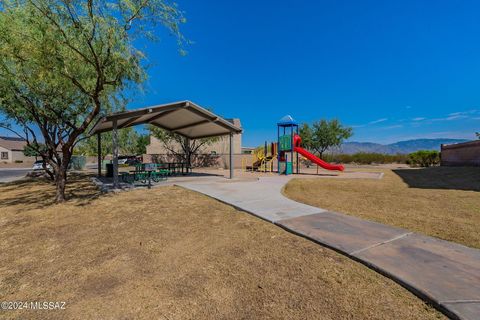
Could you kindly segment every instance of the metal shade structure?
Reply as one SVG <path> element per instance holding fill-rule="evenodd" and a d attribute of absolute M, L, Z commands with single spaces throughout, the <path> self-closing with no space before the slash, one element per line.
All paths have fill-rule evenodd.
<path fill-rule="evenodd" d="M 111 114 L 100 118 L 88 134 L 93 135 L 97 133 L 99 153 L 100 155 L 101 141 L 100 134 L 104 132 L 113 131 L 113 163 L 114 187 L 118 187 L 118 145 L 117 130 L 124 128 L 142 124 L 150 124 L 158 127 L 178 134 L 188 139 L 196 139 L 229 135 L 230 137 L 230 178 L 233 178 L 233 147 L 232 138 L 233 134 L 238 134 L 242 132 L 241 128 L 190 101 L 181 101 L 172 103 L 160 105 L 139 109 Z M 99 175 L 101 170 L 99 164 Z"/>
<path fill-rule="evenodd" d="M 101 118 L 90 131 L 90 135 L 114 130 L 114 121 L 118 129 L 124 128 L 141 124 L 151 124 L 166 130 L 177 133 L 190 139 L 195 139 L 241 133 L 242 129 L 237 127 L 230 122 L 195 104 L 195 103 L 188 101 L 177 102 L 140 109 L 116 113 Z"/>

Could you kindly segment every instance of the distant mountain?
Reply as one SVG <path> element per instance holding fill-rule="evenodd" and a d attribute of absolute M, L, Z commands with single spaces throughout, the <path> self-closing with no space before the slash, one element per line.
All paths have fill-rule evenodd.
<path fill-rule="evenodd" d="M 437 139 L 418 139 L 402 141 L 385 145 L 376 143 L 364 142 L 345 142 L 340 148 L 339 152 L 349 154 L 361 152 L 374 153 L 395 154 L 399 153 L 402 154 L 406 154 L 420 150 L 440 150 L 440 144 L 449 144 L 469 141 L 462 139 L 455 139 L 439 138 Z"/>

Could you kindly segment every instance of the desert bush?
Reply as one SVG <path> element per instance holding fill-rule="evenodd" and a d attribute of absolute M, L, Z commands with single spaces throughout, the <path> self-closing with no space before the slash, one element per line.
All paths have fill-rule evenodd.
<path fill-rule="evenodd" d="M 86 164 L 86 157 L 84 156 L 72 156 L 69 166 L 69 169 L 74 170 L 82 170 L 85 168 Z"/>
<path fill-rule="evenodd" d="M 324 160 L 328 162 L 341 163 L 371 164 L 376 164 L 399 163 L 406 163 L 407 159 L 407 156 L 403 154 L 397 154 L 393 155 L 377 153 L 369 153 L 359 152 L 361 153 L 349 154 L 329 154 L 324 156 Z"/>
<path fill-rule="evenodd" d="M 426 150 L 421 150 L 409 154 L 408 157 L 407 162 L 410 166 L 415 167 L 428 167 L 436 165 L 440 162 L 440 154 L 438 151 Z"/>

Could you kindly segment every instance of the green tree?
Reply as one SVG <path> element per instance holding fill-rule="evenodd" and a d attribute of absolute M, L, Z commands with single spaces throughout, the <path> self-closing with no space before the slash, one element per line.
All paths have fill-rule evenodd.
<path fill-rule="evenodd" d="M 150 135 L 148 134 L 139 134 L 136 140 L 135 149 L 135 154 L 138 155 L 146 154 L 147 152 L 146 146 L 150 143 Z"/>
<path fill-rule="evenodd" d="M 115 108 L 115 103 L 125 90 L 142 82 L 146 77 L 143 64 L 144 54 L 133 46 L 137 39 L 154 39 L 154 26 L 161 24 L 177 37 L 181 44 L 184 40 L 179 31 L 179 25 L 185 21 L 177 6 L 165 0 L 138 1 L 134 0 L 24 0 L 0 0 L 0 112 L 9 123 L 15 123 L 22 129 L 14 131 L 27 140 L 28 144 L 34 147 L 41 141 L 47 146 L 45 151 L 37 150 L 53 169 L 56 187 L 56 202 L 65 201 L 65 186 L 67 178 L 67 170 L 75 145 L 101 113 Z"/>
<path fill-rule="evenodd" d="M 164 147 L 169 153 L 178 157 L 187 163 L 188 166 L 191 166 L 195 157 L 198 156 L 199 152 L 204 147 L 212 144 L 219 141 L 220 137 L 214 137 L 198 139 L 188 139 L 176 133 L 161 129 L 155 126 L 151 125 L 149 128 L 151 135 L 161 141 Z"/>
<path fill-rule="evenodd" d="M 353 134 L 353 129 L 342 125 L 339 120 L 335 119 L 329 121 L 322 119 L 322 120 L 314 122 L 311 127 L 306 124 L 303 125 L 300 131 L 302 139 L 302 142 L 306 148 L 313 150 L 318 153 L 320 157 L 323 157 L 323 153 L 328 149 L 332 147 L 337 147 L 341 145 L 345 139 L 350 138 Z M 304 138 L 306 142 L 303 141 Z"/>
<path fill-rule="evenodd" d="M 428 167 L 437 165 L 440 161 L 440 152 L 433 150 L 419 150 L 408 155 L 407 163 L 411 166 L 414 167 Z"/>
<path fill-rule="evenodd" d="M 34 144 L 26 145 L 23 150 L 24 155 L 28 157 L 35 157 L 36 161 L 38 157 L 41 157 L 41 154 L 45 152 L 46 148 L 44 144 L 38 143 L 40 144 Z"/>
<path fill-rule="evenodd" d="M 303 123 L 299 130 L 299 134 L 302 139 L 302 146 L 307 149 L 312 149 L 313 147 L 313 132 L 311 127 L 306 123 Z"/>
<path fill-rule="evenodd" d="M 120 154 L 127 155 L 137 155 L 146 153 L 146 145 L 148 145 L 148 135 L 145 134 L 141 135 L 137 133 L 133 127 L 129 127 L 118 130 L 118 145 Z M 97 148 L 97 136 L 91 136 L 80 141 L 75 147 L 74 154 L 86 156 L 96 156 L 98 151 Z M 106 155 L 110 155 L 113 154 L 112 131 L 103 133 L 101 137 L 102 141 L 102 149 L 101 160 L 105 159 Z"/>

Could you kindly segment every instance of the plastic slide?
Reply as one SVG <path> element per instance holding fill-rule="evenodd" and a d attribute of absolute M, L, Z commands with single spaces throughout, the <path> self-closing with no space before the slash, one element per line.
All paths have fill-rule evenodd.
<path fill-rule="evenodd" d="M 297 152 L 309 160 L 325 169 L 330 170 L 334 170 L 343 171 L 345 166 L 341 165 L 333 165 L 324 161 L 321 159 L 312 154 L 306 150 L 300 147 L 301 141 L 301 137 L 295 134 L 294 139 L 294 151 Z"/>

